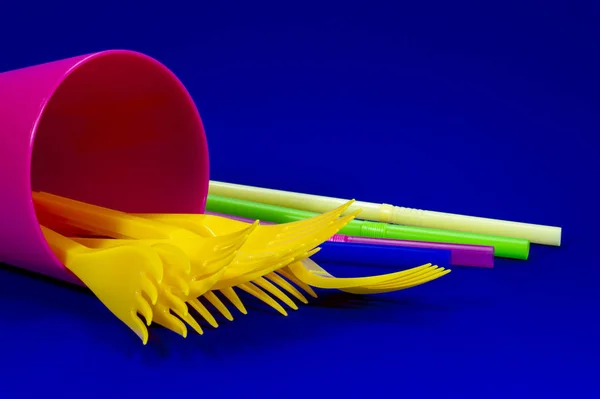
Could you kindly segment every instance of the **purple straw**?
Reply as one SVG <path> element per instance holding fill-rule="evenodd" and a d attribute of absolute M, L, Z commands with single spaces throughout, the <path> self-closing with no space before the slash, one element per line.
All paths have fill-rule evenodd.
<path fill-rule="evenodd" d="M 484 246 L 446 243 L 388 239 L 380 238 L 359 237 L 336 234 L 327 241 L 334 242 L 343 242 L 348 243 L 406 247 L 438 249 L 451 251 L 451 264 L 455 266 L 467 266 L 489 268 L 494 268 L 494 247 L 490 246 Z M 206 214 L 218 216 L 253 224 L 254 220 L 226 214 L 211 212 L 205 212 Z M 272 222 L 260 221 L 260 224 L 267 225 L 272 225 Z"/>

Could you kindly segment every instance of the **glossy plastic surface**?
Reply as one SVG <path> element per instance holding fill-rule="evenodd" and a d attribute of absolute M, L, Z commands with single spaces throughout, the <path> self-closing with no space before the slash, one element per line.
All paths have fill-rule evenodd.
<path fill-rule="evenodd" d="M 25 68 L 0 74 L 0 192 L 0 218 L 4 227 L 0 230 L 0 262 L 76 283 L 81 283 L 52 253 L 40 229 L 31 199 L 32 190 L 41 190 L 125 211 L 146 212 L 203 212 L 208 185 L 209 163 L 207 145 L 201 120 L 193 101 L 180 81 L 162 64 L 143 54 L 122 50 L 110 50 Z"/>
<path fill-rule="evenodd" d="M 303 303 L 308 303 L 304 296 L 289 283 L 292 282 L 311 296 L 316 297 L 309 283 L 322 288 L 341 289 L 349 293 L 362 294 L 372 294 L 395 291 L 409 288 L 432 281 L 445 275 L 451 271 L 430 263 L 399 272 L 382 275 L 357 278 L 336 278 L 311 260 L 318 252 L 305 253 L 306 258 L 273 267 L 267 275 L 263 269 L 252 282 L 240 284 L 236 286 L 266 303 L 285 315 L 285 310 L 268 295 L 262 289 L 273 295 L 294 309 L 298 308 L 283 291 L 287 292 Z M 240 221 L 225 217 L 213 215 L 158 215 L 138 215 L 191 230 L 201 234 L 208 232 L 212 235 L 230 234 L 243 228 L 254 221 Z M 313 218 L 274 226 L 269 223 L 261 229 L 270 232 L 272 238 L 290 240 L 290 234 L 297 235 L 302 231 L 314 229 L 316 224 L 331 216 L 337 217 L 346 210 L 339 207 L 324 214 L 317 215 Z M 450 251 L 442 251 L 445 255 L 441 261 L 445 264 L 449 263 Z M 352 217 L 352 213 L 333 222 L 346 224 L 345 218 Z M 400 265 L 399 258 L 389 260 L 395 268 Z M 364 251 L 360 251 L 363 256 L 362 261 L 367 262 L 371 260 Z M 398 250 L 412 250 L 408 248 L 388 248 L 382 249 L 389 254 L 389 249 Z M 270 239 L 263 233 L 266 242 Z M 418 249 L 415 251 L 435 251 Z M 343 253 L 347 254 L 346 250 L 342 249 Z M 419 262 L 418 257 L 414 261 Z"/>
<path fill-rule="evenodd" d="M 189 259 L 191 271 L 190 277 L 196 283 L 202 281 L 215 274 L 224 272 L 234 259 L 237 251 L 245 242 L 255 225 L 246 225 L 246 228 L 231 234 L 218 237 L 204 237 L 186 229 L 139 217 L 126 213 L 50 194 L 33 192 L 32 196 L 36 210 L 41 220 L 61 219 L 52 227 L 62 228 L 62 225 L 73 226 L 86 230 L 95 236 L 101 236 L 110 237 L 110 240 L 99 240 L 103 242 L 109 242 L 116 246 L 126 245 L 132 238 L 136 241 L 144 240 L 150 246 L 165 244 L 173 244 L 178 246 Z M 200 295 L 196 284 L 190 289 Z M 86 241 L 85 246 L 91 244 Z M 204 288 L 205 284 L 199 284 Z"/>
<path fill-rule="evenodd" d="M 451 254 L 449 250 L 387 246 L 367 244 L 344 243 L 338 242 L 326 242 L 320 245 L 321 250 L 311 257 L 315 262 L 379 266 L 397 268 L 418 266 L 427 263 L 431 263 L 440 266 L 446 267 L 450 266 Z"/>
<path fill-rule="evenodd" d="M 495 256 L 518 259 L 528 259 L 530 244 L 527 240 L 443 230 L 404 226 L 367 221 L 353 220 L 340 230 L 340 234 L 366 237 L 421 241 L 443 242 L 447 243 L 494 246 Z M 279 223 L 291 222 L 315 216 L 317 213 L 232 198 L 228 198 L 209 194 L 206 205 L 206 210 Z"/>
<path fill-rule="evenodd" d="M 158 254 L 149 248 L 137 245 L 127 245 L 116 248 L 104 249 L 92 249 L 84 246 L 52 230 L 42 226 L 42 231 L 52 251 L 68 270 L 72 271 L 98 298 L 110 311 L 134 331 L 142 340 L 145 345 L 148 339 L 148 330 L 137 314 L 143 315 L 149 327 L 153 319 L 152 305 L 156 304 L 158 297 L 158 288 L 163 278 L 163 264 Z M 146 298 L 151 299 L 149 303 Z"/>
<path fill-rule="evenodd" d="M 336 234 L 327 241 L 388 246 L 394 246 L 416 248 L 427 248 L 445 250 L 451 250 L 451 265 L 458 266 L 469 266 L 476 267 L 493 268 L 494 264 L 494 248 L 490 246 L 445 243 L 416 241 L 387 239 L 383 238 L 361 237 L 351 236 L 340 234 Z M 205 214 L 229 218 L 247 223 L 253 223 L 252 219 L 216 212 L 206 211 Z M 260 223 L 266 225 L 274 223 L 272 222 L 261 221 Z"/>
<path fill-rule="evenodd" d="M 562 229 L 557 227 L 470 216 L 400 207 L 387 204 L 380 204 L 357 201 L 350 210 L 361 208 L 361 219 L 381 222 L 475 233 L 524 239 L 534 243 L 556 246 L 560 246 Z M 215 181 L 210 181 L 209 193 L 221 196 L 249 200 L 268 204 L 288 207 L 320 213 L 337 206 L 347 200 L 343 199 L 242 185 Z"/>
<path fill-rule="evenodd" d="M 431 264 L 427 264 L 411 268 L 407 270 L 375 276 L 344 278 L 335 277 L 309 258 L 301 262 L 296 262 L 288 267 L 289 271 L 299 281 L 316 287 L 328 289 L 338 289 L 349 293 L 362 295 L 365 294 L 375 294 L 396 291 L 411 288 L 437 279 L 451 272 L 451 270 L 442 268 Z"/>
<path fill-rule="evenodd" d="M 330 238 L 352 219 L 355 215 L 349 215 L 339 218 L 351 204 L 350 200 L 341 206 L 315 217 L 292 223 L 281 225 L 258 226 L 237 253 L 232 265 L 223 276 L 217 287 L 222 288 L 240 284 L 251 280 L 250 276 L 260 277 L 286 265 L 298 256 L 310 251 Z M 209 215 L 137 214 L 150 221 L 162 223 L 187 229 L 197 234 L 212 237 L 217 237 L 246 229 L 253 221 L 247 223 L 233 220 L 228 218 Z M 265 259 L 266 268 L 256 261 Z M 288 263 L 280 263 L 286 259 Z"/>

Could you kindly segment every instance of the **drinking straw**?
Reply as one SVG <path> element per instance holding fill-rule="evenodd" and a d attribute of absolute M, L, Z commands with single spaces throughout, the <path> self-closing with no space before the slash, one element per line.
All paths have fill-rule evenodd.
<path fill-rule="evenodd" d="M 334 242 L 388 246 L 393 246 L 417 248 L 426 248 L 446 250 L 450 250 L 451 254 L 450 263 L 453 266 L 465 266 L 489 268 L 493 268 L 494 264 L 494 248 L 491 246 L 482 246 L 459 244 L 444 243 L 389 239 L 381 238 L 361 237 L 349 236 L 341 234 L 336 234 L 327 241 Z M 204 213 L 240 221 L 247 223 L 253 223 L 255 220 L 232 215 L 213 212 L 206 212 Z M 260 223 L 265 225 L 274 224 L 271 222 L 260 221 Z M 324 253 L 322 249 L 319 253 Z"/>
<path fill-rule="evenodd" d="M 455 214 L 432 211 L 427 211 L 384 204 L 356 201 L 348 210 L 348 213 L 360 208 L 362 211 L 359 218 L 366 220 L 405 225 L 458 231 L 524 239 L 532 243 L 556 246 L 560 246 L 562 228 L 556 227 Z M 209 194 L 258 202 L 266 204 L 281 206 L 319 213 L 325 212 L 348 201 L 345 199 L 241 185 L 211 180 L 209 184 Z"/>
<path fill-rule="evenodd" d="M 530 244 L 528 240 L 506 237 L 478 234 L 391 224 L 359 220 L 353 220 L 337 233 L 353 236 L 407 240 L 439 242 L 490 246 L 494 247 L 495 256 L 504 258 L 523 259 L 528 259 Z M 279 223 L 291 222 L 316 216 L 318 213 L 233 198 L 229 198 L 208 194 L 205 210 Z"/>
<path fill-rule="evenodd" d="M 389 246 L 335 242 L 325 242 L 318 246 L 322 249 L 311 257 L 315 262 L 383 267 L 390 267 L 394 268 L 403 267 L 415 267 L 429 263 L 441 267 L 449 267 L 451 263 L 451 251 L 438 249 Z"/>

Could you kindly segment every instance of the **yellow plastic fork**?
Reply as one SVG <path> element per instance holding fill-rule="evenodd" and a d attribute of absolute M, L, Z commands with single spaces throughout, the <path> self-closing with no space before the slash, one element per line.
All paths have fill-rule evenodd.
<path fill-rule="evenodd" d="M 91 232 L 95 235 L 100 235 L 113 238 L 136 239 L 157 239 L 153 244 L 166 243 L 172 243 L 171 240 L 176 240 L 179 247 L 183 247 L 184 251 L 191 261 L 191 289 L 197 292 L 202 290 L 207 291 L 211 285 L 210 277 L 215 277 L 212 283 L 216 282 L 234 258 L 236 252 L 250 235 L 256 225 L 246 225 L 247 229 L 238 231 L 226 236 L 214 237 L 204 237 L 185 229 L 130 215 L 126 213 L 77 201 L 51 194 L 34 192 L 32 195 L 37 212 L 42 219 L 60 218 L 63 225 L 68 225 Z"/>
<path fill-rule="evenodd" d="M 188 215 L 184 218 L 175 219 L 167 215 L 169 223 L 161 223 L 161 218 L 153 215 L 140 217 L 47 193 L 34 192 L 32 196 L 38 213 L 63 218 L 63 223 L 92 232 L 96 235 L 102 235 L 114 238 L 137 239 L 155 239 L 157 243 L 166 240 L 177 240 L 177 244 L 182 247 L 193 261 L 201 259 L 201 247 L 215 241 L 217 235 L 207 229 L 200 218 L 200 223 L 187 223 L 201 231 L 189 230 L 188 226 L 180 227 L 174 222 L 189 221 L 193 218 L 205 215 Z M 233 237 L 237 234 L 244 234 L 247 240 L 250 240 L 250 246 L 246 241 L 240 248 L 244 248 L 241 256 L 236 256 L 233 265 L 239 264 L 241 271 L 251 267 L 256 261 L 281 258 L 285 251 L 291 252 L 299 250 L 297 238 L 321 227 L 325 228 L 337 218 L 354 202 L 349 200 L 348 203 L 330 212 L 310 219 L 278 226 L 257 226 L 257 234 L 245 234 L 243 229 L 252 228 L 244 222 L 227 236 Z M 194 277 L 203 277 L 214 274 L 218 270 L 207 268 L 207 264 L 203 264 L 202 270 L 197 270 Z M 225 234 L 218 234 L 219 238 Z"/>
<path fill-rule="evenodd" d="M 327 289 L 338 289 L 347 292 L 361 294 L 372 294 L 388 292 L 409 288 L 437 279 L 449 273 L 449 269 L 442 268 L 434 265 L 428 264 L 397 272 L 375 276 L 348 278 L 336 278 L 316 263 L 311 259 L 306 259 L 301 262 L 296 262 L 288 266 L 291 273 L 297 278 L 304 283 L 315 287 Z"/>
<path fill-rule="evenodd" d="M 329 212 L 311 219 L 279 226 L 256 226 L 257 231 L 252 232 L 241 247 L 223 275 L 202 280 L 206 283 L 200 290 L 197 285 L 192 285 L 191 294 L 185 299 L 193 308 L 212 325 L 216 327 L 218 324 L 199 300 L 202 295 L 227 319 L 233 321 L 233 317 L 221 300 L 212 292 L 207 292 L 205 287 L 217 284 L 211 291 L 219 291 L 242 313 L 248 313 L 233 288 L 238 288 L 254 296 L 268 304 L 282 314 L 287 315 L 286 311 L 265 292 L 267 292 L 279 299 L 293 309 L 298 309 L 295 302 L 269 281 L 276 281 L 274 276 L 267 276 L 269 280 L 261 278 L 266 274 L 283 267 L 295 261 L 303 259 L 314 253 L 313 248 L 327 240 L 355 216 L 358 211 L 341 219 L 336 220 L 353 202 L 352 201 Z M 201 223 L 202 215 L 133 215 L 157 221 L 165 225 L 175 226 L 212 237 L 214 233 Z M 79 242 L 91 247 L 106 247 L 124 245 L 120 240 L 99 240 L 79 238 Z M 301 293 L 292 286 L 283 284 L 282 287 L 290 294 L 304 303 L 308 302 Z M 191 249 L 190 245 L 183 245 L 190 239 L 183 237 L 174 242 L 185 250 Z M 169 242 L 166 240 L 139 240 L 150 246 L 159 242 Z M 242 231 L 248 228 L 248 224 L 244 223 L 235 231 Z M 193 254 L 187 252 L 192 258 Z"/>
<path fill-rule="evenodd" d="M 327 213 L 311 219 L 280 225 L 258 226 L 256 230 L 237 252 L 236 257 L 220 281 L 215 285 L 214 289 L 229 289 L 237 287 L 268 304 L 282 314 L 287 315 L 286 311 L 264 291 L 266 291 L 294 310 L 298 309 L 294 301 L 277 287 L 278 285 L 302 303 L 309 303 L 299 291 L 273 272 L 295 261 L 311 256 L 314 252 L 314 248 L 331 237 L 358 214 L 360 210 L 337 220 L 354 201 L 349 202 Z M 215 237 L 218 233 L 227 234 L 245 228 L 249 224 L 211 215 L 141 214 L 139 216 L 188 229 L 198 234 L 209 234 Z M 261 257 L 265 253 L 281 252 L 286 246 L 290 247 L 282 253 L 294 251 L 293 256 L 262 269 L 248 267 L 248 262 Z M 231 320 L 233 316 L 220 307 L 221 314 Z M 239 301 L 236 307 L 243 313 L 247 313 Z M 229 229 L 229 233 L 223 232 L 224 226 Z"/>
<path fill-rule="evenodd" d="M 189 295 L 191 278 L 190 276 L 191 266 L 190 262 L 185 253 L 175 245 L 167 244 L 157 244 L 150 246 L 159 256 L 163 262 L 164 270 L 164 274 L 162 282 L 158 288 L 158 295 L 156 303 L 151 306 L 153 311 L 153 321 L 160 325 L 171 330 L 184 337 L 187 337 L 187 329 L 185 325 L 181 320 L 185 321 L 193 327 L 199 334 L 203 333 L 202 329 L 189 313 L 185 298 Z M 137 240 L 129 240 L 122 246 L 133 245 L 148 247 Z"/>
<path fill-rule="evenodd" d="M 330 221 L 344 211 L 343 207 L 334 212 L 330 217 L 322 217 L 318 219 L 319 223 L 311 230 L 302 225 L 296 225 L 294 229 L 283 229 L 284 233 L 276 234 L 269 238 L 272 245 L 268 251 L 270 258 L 249 255 L 240 257 L 238 251 L 236 258 L 221 277 L 220 281 L 216 281 L 210 292 L 194 290 L 190 290 L 190 295 L 182 298 L 204 318 L 212 327 L 217 327 L 218 323 L 198 297 L 203 297 L 210 303 L 228 320 L 233 320 L 232 314 L 215 293 L 219 290 L 242 313 L 248 313 L 233 288 L 238 288 L 266 303 L 283 315 L 287 315 L 286 310 L 267 293 L 272 295 L 291 308 L 297 310 L 297 306 L 293 300 L 262 276 L 296 261 L 304 259 L 310 256 L 315 252 L 314 247 L 325 241 L 352 219 L 355 215 L 349 215 L 336 220 Z M 78 242 L 93 248 L 107 248 L 129 244 L 130 240 L 74 238 Z M 182 335 L 186 334 L 183 326 L 174 317 L 167 320 L 161 320 L 161 324 Z M 283 285 L 284 289 L 302 302 L 308 302 L 300 292 L 290 285 Z M 194 324 L 192 316 L 176 313 L 179 317 L 185 320 L 197 332 L 202 333 L 199 324 Z M 155 246 L 164 240 L 135 240 L 145 245 Z M 188 238 L 169 241 L 175 245 L 179 245 L 181 241 Z M 248 224 L 241 226 L 244 230 L 248 229 Z M 235 269 L 236 274 L 229 273 Z M 246 246 L 247 240 L 242 246 Z M 303 232 L 300 227 L 304 228 Z"/>
<path fill-rule="evenodd" d="M 224 287 L 229 279 L 240 278 L 242 273 L 247 273 L 248 265 L 253 260 L 262 258 L 268 254 L 277 253 L 281 256 L 293 252 L 300 253 L 307 250 L 311 250 L 328 239 L 358 214 L 359 210 L 341 219 L 338 219 L 354 201 L 349 202 L 331 211 L 316 217 L 296 222 L 277 225 L 259 225 L 254 232 L 240 248 L 232 265 L 227 271 L 219 284 Z M 139 214 L 137 216 L 186 229 L 204 237 L 215 237 L 241 230 L 247 228 L 248 224 L 226 218 L 210 215 L 196 214 Z"/>
<path fill-rule="evenodd" d="M 290 259 L 265 269 L 255 271 L 234 277 L 228 280 L 223 279 L 213 287 L 218 290 L 224 286 L 234 286 L 239 288 L 268 304 L 283 315 L 287 315 L 283 308 L 268 295 L 261 291 L 266 291 L 281 301 L 292 309 L 296 310 L 299 308 L 292 299 L 283 292 L 284 291 L 290 294 L 301 302 L 306 304 L 308 301 L 299 291 L 280 277 L 276 272 L 288 265 L 303 259 L 308 258 L 319 250 L 315 247 L 328 239 L 335 234 L 345 225 L 356 216 L 351 214 L 335 221 L 316 237 L 306 246 L 310 251 L 301 253 L 294 259 Z"/>
<path fill-rule="evenodd" d="M 162 284 L 156 307 L 159 313 L 155 318 L 156 322 L 183 336 L 187 336 L 187 329 L 181 321 L 182 319 L 199 334 L 204 334 L 201 326 L 188 311 L 188 304 L 213 327 L 218 327 L 217 321 L 203 304 L 198 300 L 197 296 L 203 296 L 228 318 L 233 319 L 225 306 L 213 292 L 208 292 L 220 278 L 225 270 L 201 280 L 191 278 L 186 282 L 189 288 L 186 292 L 174 288 L 176 280 L 165 277 L 166 284 Z M 172 246 L 187 258 L 187 254 L 177 246 L 177 241 L 157 242 L 153 240 L 138 240 L 104 239 L 73 237 L 74 241 L 89 248 L 102 249 L 116 248 L 131 245 L 155 248 L 161 246 Z M 225 288 L 220 290 L 236 307 L 244 309 L 239 298 L 232 289 Z M 179 273 L 178 278 L 185 278 L 185 274 Z M 288 264 L 296 258 L 291 258 L 284 264 Z M 177 255 L 176 252 L 169 255 Z M 198 288 L 201 284 L 203 288 Z M 260 296 L 259 292 L 255 293 Z"/>
<path fill-rule="evenodd" d="M 251 234 L 257 223 L 227 236 L 213 237 L 203 237 L 183 229 L 133 216 L 124 213 L 45 193 L 33 193 L 34 202 L 38 216 L 42 220 L 51 221 L 62 229 L 76 231 L 80 234 L 87 233 L 93 236 L 124 237 L 129 238 L 115 246 L 131 245 L 134 241 L 137 245 L 142 240 L 134 240 L 139 237 L 163 237 L 152 243 L 151 247 L 173 244 L 176 240 L 179 246 L 186 242 L 186 256 L 191 254 L 192 260 L 189 264 L 191 269 L 186 282 L 189 287 L 188 293 L 175 294 L 171 286 L 177 287 L 178 279 L 171 279 L 172 284 L 165 286 L 159 298 L 166 298 L 156 304 L 158 313 L 157 322 L 183 335 L 188 333 L 170 314 L 174 313 L 189 324 L 196 331 L 202 335 L 201 327 L 187 312 L 187 306 L 183 308 L 182 303 L 188 302 L 192 307 L 205 316 L 211 324 L 215 323 L 201 303 L 196 301 L 196 297 L 207 292 L 221 277 L 233 259 L 237 250 Z M 225 294 L 233 303 L 239 306 L 241 300 L 229 289 Z M 207 296 L 218 306 L 218 298 Z M 189 298 L 189 291 L 193 291 L 196 296 Z M 81 237 L 73 238 L 85 245 Z"/>
<path fill-rule="evenodd" d="M 292 282 L 315 298 L 316 294 L 309 286 L 331 289 L 339 289 L 350 293 L 361 294 L 366 293 L 373 294 L 399 290 L 408 288 L 434 280 L 447 274 L 451 271 L 428 264 L 411 269 L 379 276 L 370 276 L 359 278 L 336 278 L 309 258 L 301 262 L 295 262 L 284 268 L 266 275 L 265 277 L 297 298 L 304 302 L 305 298 L 288 282 Z M 213 234 L 228 234 L 248 224 L 244 222 L 212 215 L 202 215 L 186 218 L 182 215 L 154 215 L 155 218 L 181 227 L 185 226 L 191 230 L 200 233 L 209 231 Z M 259 226 L 264 229 L 292 225 L 291 224 Z M 238 256 L 242 256 L 246 248 L 244 244 L 240 249 Z M 342 207 L 345 212 L 345 206 L 349 206 L 352 201 Z"/>
<path fill-rule="evenodd" d="M 294 232 L 293 235 L 284 234 L 280 234 L 280 237 L 270 242 L 274 246 L 269 246 L 267 250 L 276 252 L 282 251 L 289 260 L 288 265 L 296 257 L 313 250 L 328 239 L 335 234 L 349 222 L 356 217 L 357 211 L 349 215 L 333 220 L 322 219 L 321 224 L 313 226 L 313 228 L 302 233 Z M 250 281 L 270 273 L 283 267 L 280 262 L 261 269 L 246 267 L 231 267 L 224 274 L 223 278 L 217 283 L 216 287 L 223 287 L 237 285 L 244 282 Z M 236 260 L 241 265 L 246 265 L 254 258 L 246 248 L 246 242 L 240 249 L 236 255 Z"/>
<path fill-rule="evenodd" d="M 196 297 L 202 296 L 213 284 L 221 283 L 220 291 L 241 311 L 245 313 L 245 308 L 233 290 L 235 286 L 264 301 L 283 314 L 287 314 L 283 308 L 268 295 L 265 291 L 270 293 L 293 309 L 297 309 L 296 304 L 272 283 L 280 283 L 276 275 L 267 276 L 268 280 L 261 277 L 268 272 L 256 273 L 261 270 L 274 270 L 285 266 L 329 238 L 356 215 L 350 215 L 340 221 L 334 220 L 351 205 L 352 201 L 328 213 L 308 220 L 291 223 L 281 226 L 264 226 L 259 235 L 250 234 L 249 239 L 255 237 L 248 248 L 262 245 L 261 251 L 245 252 L 243 256 L 235 256 L 228 270 L 217 272 L 204 261 L 200 262 L 198 251 L 198 233 L 179 226 L 123 213 L 45 193 L 34 193 L 34 202 L 39 213 L 52 213 L 67 218 L 67 224 L 90 231 L 97 235 L 131 238 L 161 237 L 153 240 L 146 240 L 146 244 L 172 242 L 176 242 L 191 259 L 194 279 L 190 286 L 192 295 L 186 298 L 188 303 L 206 319 L 211 325 L 216 326 L 216 322 L 208 311 Z M 224 306 L 215 295 L 209 294 L 207 298 L 226 318 L 231 319 L 231 314 L 224 311 Z M 282 288 L 303 302 L 308 302 L 299 292 L 289 285 L 279 284 Z M 256 281 L 243 280 L 242 276 L 251 274 Z M 306 240 L 306 236 L 321 234 L 319 239 Z M 124 244 L 112 239 L 108 245 L 120 245 Z M 79 241 L 93 248 L 94 242 Z M 200 232 L 206 234 L 206 229 L 200 225 Z M 239 228 L 248 228 L 248 224 L 242 224 Z M 323 236 L 321 229 L 327 232 Z"/>
<path fill-rule="evenodd" d="M 297 248 L 295 238 L 301 238 L 307 234 L 313 232 L 317 229 L 324 228 L 335 222 L 352 204 L 354 199 L 345 204 L 326 213 L 304 220 L 277 225 L 258 225 L 253 233 L 240 248 L 236 255 L 236 261 L 243 262 L 249 260 L 268 256 L 275 250 L 279 255 L 283 247 L 287 244 L 290 252 Z M 230 234 L 248 227 L 247 223 L 212 215 L 198 214 L 133 214 L 138 217 L 183 229 L 204 237 L 213 237 Z M 354 215 L 361 211 L 355 211 Z"/>
<path fill-rule="evenodd" d="M 156 304 L 158 299 L 158 286 L 163 280 L 163 264 L 157 253 L 148 248 L 143 248 L 139 246 L 122 246 L 118 248 L 102 249 L 98 250 L 89 248 L 75 242 L 44 226 L 40 226 L 45 238 L 56 257 L 88 287 L 109 310 L 139 336 L 145 345 L 148 340 L 148 330 L 137 314 L 142 313 L 149 327 L 153 318 L 152 305 Z"/>

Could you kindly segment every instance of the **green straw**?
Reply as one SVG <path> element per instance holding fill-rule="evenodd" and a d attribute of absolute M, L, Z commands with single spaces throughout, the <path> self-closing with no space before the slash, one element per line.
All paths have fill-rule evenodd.
<path fill-rule="evenodd" d="M 354 219 L 338 232 L 345 235 L 378 238 L 463 244 L 489 246 L 494 246 L 495 256 L 499 257 L 524 260 L 528 258 L 530 242 L 524 239 L 444 230 L 407 226 L 359 220 Z M 307 219 L 318 215 L 318 213 L 288 208 L 232 198 L 228 198 L 209 194 L 205 210 L 276 223 L 287 223 Z"/>

